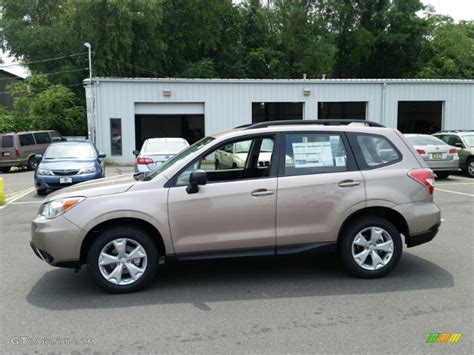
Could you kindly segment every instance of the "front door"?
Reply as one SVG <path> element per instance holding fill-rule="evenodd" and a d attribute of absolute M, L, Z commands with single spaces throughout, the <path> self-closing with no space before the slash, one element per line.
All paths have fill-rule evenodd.
<path fill-rule="evenodd" d="M 266 136 L 241 139 L 225 143 L 201 157 L 189 165 L 177 178 L 173 187 L 170 187 L 168 200 L 170 228 L 176 254 L 211 252 L 241 252 L 258 249 L 274 254 L 276 235 L 275 229 L 277 180 L 272 157 L 274 138 Z M 199 186 L 199 192 L 192 194 L 187 193 L 186 188 L 190 173 L 197 168 L 207 171 L 208 183 L 204 186 Z M 216 164 L 216 158 L 225 150 L 235 152 L 239 147 L 239 154 L 233 153 L 234 164 Z"/>

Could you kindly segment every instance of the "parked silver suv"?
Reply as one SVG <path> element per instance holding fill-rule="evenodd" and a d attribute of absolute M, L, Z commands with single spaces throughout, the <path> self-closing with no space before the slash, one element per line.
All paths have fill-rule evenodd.
<path fill-rule="evenodd" d="M 349 121 L 319 120 L 266 122 L 239 128 L 202 139 L 149 173 L 126 177 L 108 178 L 72 186 L 50 195 L 45 199 L 32 225 L 32 248 L 39 257 L 54 266 L 75 267 L 86 264 L 96 282 L 108 291 L 122 293 L 138 290 L 150 282 L 159 268 L 159 260 L 183 260 L 262 255 L 277 255 L 306 252 L 327 245 L 335 246 L 346 270 L 357 277 L 370 278 L 384 276 L 396 266 L 402 253 L 402 234 L 408 248 L 430 241 L 436 235 L 440 222 L 440 210 L 433 201 L 434 182 L 433 173 L 399 131 L 366 121 Z M 229 167 L 215 164 L 217 152 L 230 145 L 238 145 L 245 160 L 242 164 Z M 263 149 L 270 156 L 261 163 Z"/>

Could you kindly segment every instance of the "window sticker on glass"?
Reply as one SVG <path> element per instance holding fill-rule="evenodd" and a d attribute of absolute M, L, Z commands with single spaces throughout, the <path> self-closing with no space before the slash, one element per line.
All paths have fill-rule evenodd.
<path fill-rule="evenodd" d="M 345 159 L 344 155 L 339 157 L 335 157 L 335 165 L 338 166 L 346 166 Z"/>
<path fill-rule="evenodd" d="M 294 155 L 294 160 L 295 168 L 323 167 L 334 166 L 333 160 L 333 156 L 331 148 L 331 143 L 327 141 L 323 142 L 314 142 L 292 143 Z"/>

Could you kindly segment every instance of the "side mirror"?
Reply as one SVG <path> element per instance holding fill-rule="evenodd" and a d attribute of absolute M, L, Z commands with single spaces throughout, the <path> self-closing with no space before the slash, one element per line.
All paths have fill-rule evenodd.
<path fill-rule="evenodd" d="M 105 158 L 106 157 L 106 153 L 99 153 L 98 158 Z"/>
<path fill-rule="evenodd" d="M 36 154 L 34 157 L 34 158 L 38 163 L 41 162 L 41 161 L 43 157 L 41 154 Z"/>
<path fill-rule="evenodd" d="M 207 181 L 207 175 L 205 171 L 200 169 L 193 171 L 190 175 L 189 179 L 189 183 L 186 189 L 186 192 L 190 194 L 197 193 L 199 190 L 199 186 L 202 185 L 206 185 Z"/>
<path fill-rule="evenodd" d="M 455 143 L 455 147 L 462 148 L 463 148 L 463 144 L 459 142 L 457 143 Z"/>
<path fill-rule="evenodd" d="M 139 154 L 139 150 L 133 150 L 133 152 L 132 152 L 135 157 L 136 155 L 136 158 Z"/>

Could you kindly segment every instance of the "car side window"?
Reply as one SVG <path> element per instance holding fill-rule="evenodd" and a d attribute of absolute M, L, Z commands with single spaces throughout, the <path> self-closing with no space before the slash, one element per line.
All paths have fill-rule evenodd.
<path fill-rule="evenodd" d="M 2 148 L 13 148 L 13 136 L 11 135 L 4 135 L 6 136 L 2 136 Z"/>
<path fill-rule="evenodd" d="M 40 132 L 34 134 L 37 144 L 47 144 L 51 143 L 51 139 L 48 133 L 46 132 Z"/>
<path fill-rule="evenodd" d="M 287 134 L 285 141 L 285 159 L 283 176 L 289 176 L 324 173 L 342 172 L 348 170 L 348 162 L 347 153 L 341 135 L 336 133 L 299 133 L 297 134 Z"/>
<path fill-rule="evenodd" d="M 449 138 L 448 144 L 452 146 L 456 146 L 457 143 L 461 143 L 462 145 L 462 142 L 460 138 L 458 136 L 454 135 L 450 135 Z"/>
<path fill-rule="evenodd" d="M 23 146 L 35 145 L 35 141 L 33 135 L 34 134 L 21 134 L 20 136 L 19 134 L 20 145 Z"/>
<path fill-rule="evenodd" d="M 362 166 L 366 168 L 372 168 L 393 163 L 399 161 L 401 158 L 401 154 L 388 139 L 382 136 L 363 134 L 357 134 L 357 144 L 362 154 L 359 157 L 359 163 L 362 163 Z"/>
<path fill-rule="evenodd" d="M 222 145 L 218 147 L 214 150 L 190 164 L 187 168 L 178 175 L 175 186 L 184 186 L 188 184 L 190 175 L 194 170 L 201 169 L 207 172 L 208 183 L 214 182 L 240 180 L 246 179 L 268 177 L 270 172 L 274 143 L 273 138 L 262 138 L 248 139 L 249 138 Z"/>
<path fill-rule="evenodd" d="M 61 136 L 58 132 L 54 131 L 51 131 L 50 133 L 52 141 L 53 142 L 65 141 L 64 140 L 63 136 Z"/>

